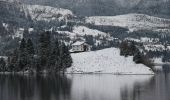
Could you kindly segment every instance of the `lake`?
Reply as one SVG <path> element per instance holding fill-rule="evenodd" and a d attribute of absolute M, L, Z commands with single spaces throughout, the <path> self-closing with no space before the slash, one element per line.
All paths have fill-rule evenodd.
<path fill-rule="evenodd" d="M 41 75 L 37 76 L 29 75 L 0 75 L 0 100 L 170 100 L 170 74 L 158 74 L 154 76 L 150 75 L 122 75 L 100 74 L 95 75 L 91 74 L 87 75 L 81 74 L 76 74 L 72 75 L 59 75 L 61 76 L 55 75 Z"/>

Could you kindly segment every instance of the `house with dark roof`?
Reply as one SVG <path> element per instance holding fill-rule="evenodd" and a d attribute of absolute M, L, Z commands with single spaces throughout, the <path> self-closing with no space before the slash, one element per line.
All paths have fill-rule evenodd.
<path fill-rule="evenodd" d="M 71 52 L 82 52 L 91 51 L 91 46 L 87 43 L 83 41 L 78 41 L 74 43 L 73 42 Z"/>

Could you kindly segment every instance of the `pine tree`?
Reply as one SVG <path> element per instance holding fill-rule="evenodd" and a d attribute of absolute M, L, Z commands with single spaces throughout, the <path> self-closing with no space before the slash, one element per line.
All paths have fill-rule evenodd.
<path fill-rule="evenodd" d="M 6 69 L 6 63 L 4 59 L 5 58 L 0 58 L 0 72 L 4 72 Z"/>
<path fill-rule="evenodd" d="M 137 51 L 137 47 L 136 49 L 135 42 L 133 40 L 130 45 L 130 56 L 134 56 Z"/>
<path fill-rule="evenodd" d="M 20 70 L 24 70 L 22 69 L 26 68 L 27 64 L 27 56 L 26 43 L 25 39 L 23 38 L 21 41 L 21 43 L 19 49 L 19 54 L 18 65 Z"/>
<path fill-rule="evenodd" d="M 40 36 L 39 43 L 39 51 L 38 49 L 39 53 L 40 61 L 40 66 L 42 66 L 41 70 L 42 69 L 43 70 L 48 68 L 50 63 L 50 59 L 51 49 L 51 43 L 50 32 L 44 32 L 46 33 L 42 33 Z"/>
<path fill-rule="evenodd" d="M 27 46 L 26 44 L 27 51 L 29 55 L 34 55 L 35 53 L 34 47 L 33 43 L 31 39 L 28 39 L 27 42 Z"/>
<path fill-rule="evenodd" d="M 35 52 L 33 44 L 31 39 L 28 39 L 27 42 L 26 46 L 27 54 L 27 61 L 28 65 L 27 63 L 28 67 L 29 68 L 33 68 L 34 64 L 34 56 Z"/>
<path fill-rule="evenodd" d="M 61 65 L 62 69 L 61 67 L 62 71 L 63 71 L 67 68 L 71 67 L 72 63 L 72 60 L 68 47 L 63 43 L 62 42 L 61 49 L 60 57 L 61 61 Z"/>
<path fill-rule="evenodd" d="M 18 71 L 21 69 L 17 66 L 19 65 L 18 62 L 19 57 L 19 53 L 18 49 L 15 49 L 10 56 L 11 57 L 8 57 L 7 69 L 6 70 L 11 72 L 12 71 Z"/>
<path fill-rule="evenodd" d="M 139 52 L 138 52 L 134 55 L 133 60 L 134 62 L 138 64 L 141 63 L 143 63 L 143 55 Z"/>
<path fill-rule="evenodd" d="M 59 67 L 60 63 L 59 60 L 60 62 L 60 48 L 58 40 L 56 40 L 53 47 L 50 58 L 50 66 L 53 68 L 50 68 L 56 70 L 54 71 L 59 71 Z"/>

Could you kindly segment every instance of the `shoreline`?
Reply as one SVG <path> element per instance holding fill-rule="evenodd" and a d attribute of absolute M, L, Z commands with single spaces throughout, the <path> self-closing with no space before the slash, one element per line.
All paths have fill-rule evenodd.
<path fill-rule="evenodd" d="M 0 75 L 77 75 L 75 74 L 80 75 L 153 75 L 157 74 L 154 72 L 151 74 L 137 74 L 123 73 L 97 73 L 93 72 L 95 73 L 90 72 L 88 73 L 89 72 L 83 73 L 75 73 L 77 72 L 73 73 L 67 73 L 69 72 L 61 73 L 56 73 L 54 72 L 50 73 L 52 72 L 47 73 L 46 71 L 46 73 L 40 72 L 42 73 L 33 72 L 35 73 L 29 72 L 31 73 L 27 72 L 0 72 Z"/>

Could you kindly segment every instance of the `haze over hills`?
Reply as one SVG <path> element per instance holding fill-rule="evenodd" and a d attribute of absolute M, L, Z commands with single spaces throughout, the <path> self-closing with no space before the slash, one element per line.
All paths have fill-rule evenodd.
<path fill-rule="evenodd" d="M 55 7 L 59 7 L 68 9 L 72 10 L 75 14 L 79 15 L 88 16 L 98 16 L 103 15 L 108 16 L 113 15 L 117 15 L 131 13 L 140 13 L 152 15 L 162 17 L 170 18 L 170 10 L 169 12 L 170 6 L 170 0 L 20 0 L 23 2 L 27 4 L 35 4 L 46 5 Z"/>

